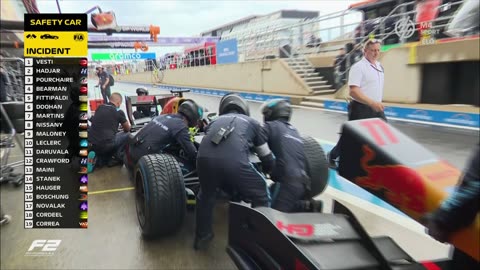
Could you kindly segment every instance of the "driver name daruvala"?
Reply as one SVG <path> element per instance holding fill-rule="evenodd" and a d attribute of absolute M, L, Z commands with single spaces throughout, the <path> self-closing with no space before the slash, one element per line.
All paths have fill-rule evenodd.
<path fill-rule="evenodd" d="M 157 116 L 137 133 L 131 143 L 130 141 L 130 157 L 135 165 L 142 156 L 155 153 L 160 153 L 172 144 L 177 143 L 181 146 L 189 162 L 194 166 L 197 154 L 197 150 L 190 138 L 189 127 L 196 126 L 199 120 L 203 115 L 203 111 L 201 107 L 196 104 L 193 100 L 184 100 L 180 105 L 176 114 L 169 114 Z"/>

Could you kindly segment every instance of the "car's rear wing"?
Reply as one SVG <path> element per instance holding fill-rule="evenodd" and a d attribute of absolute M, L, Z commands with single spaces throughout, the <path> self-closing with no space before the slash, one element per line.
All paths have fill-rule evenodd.
<path fill-rule="evenodd" d="M 158 108 L 160 105 L 161 109 L 173 96 L 170 94 L 166 94 L 162 95 L 158 95 L 138 96 L 125 96 L 126 111 L 128 119 L 133 126 L 141 119 L 136 119 L 133 117 L 134 107 L 140 106 L 149 106 L 155 110 L 155 115 L 159 115 L 162 110 Z"/>
<path fill-rule="evenodd" d="M 253 208 L 237 203 L 230 203 L 229 210 L 229 227 L 227 252 L 239 270 L 252 269 L 297 269 L 306 270 L 329 269 L 400 269 L 405 270 L 426 269 L 424 265 L 417 262 L 397 245 L 391 238 L 386 236 L 370 237 L 352 212 L 338 202 L 334 201 L 333 214 L 310 213 L 285 213 L 266 207 Z M 441 267 L 434 269 L 449 269 Z"/>
<path fill-rule="evenodd" d="M 175 96 L 179 97 L 183 97 L 183 93 L 191 92 L 190 91 L 190 89 L 185 89 L 186 88 L 182 89 L 173 89 L 169 91 Z"/>

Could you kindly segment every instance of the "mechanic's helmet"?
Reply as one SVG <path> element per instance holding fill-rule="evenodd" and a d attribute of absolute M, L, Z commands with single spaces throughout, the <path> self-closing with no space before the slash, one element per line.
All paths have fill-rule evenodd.
<path fill-rule="evenodd" d="M 136 91 L 137 95 L 139 96 L 144 95 L 148 95 L 149 93 L 147 89 L 143 87 L 139 87 L 141 88 L 137 88 Z"/>
<path fill-rule="evenodd" d="M 232 93 L 226 95 L 221 99 L 219 109 L 219 115 L 222 115 L 227 113 L 234 112 L 241 114 L 243 114 L 249 116 L 249 108 L 247 102 L 241 97 L 237 94 Z"/>
<path fill-rule="evenodd" d="M 187 118 L 190 127 L 193 127 L 198 125 L 200 119 L 202 119 L 203 115 L 203 111 L 202 107 L 197 105 L 193 100 L 188 99 L 184 99 L 181 103 L 178 108 L 178 113 L 183 115 L 183 116 Z"/>
<path fill-rule="evenodd" d="M 98 64 L 95 68 L 96 71 L 99 71 L 103 69 L 103 66 L 99 65 Z"/>
<path fill-rule="evenodd" d="M 282 119 L 289 121 L 292 113 L 290 102 L 284 99 L 274 99 L 268 101 L 264 103 L 261 109 L 262 113 L 264 116 L 264 121 L 272 121 Z"/>

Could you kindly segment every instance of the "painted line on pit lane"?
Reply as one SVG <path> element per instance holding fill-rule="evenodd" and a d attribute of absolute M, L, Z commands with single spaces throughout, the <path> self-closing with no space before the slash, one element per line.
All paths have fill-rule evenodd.
<path fill-rule="evenodd" d="M 111 189 L 98 191 L 88 192 L 88 195 L 103 194 L 117 192 L 119 192 L 132 190 L 136 189 L 133 187 L 129 187 L 125 188 Z"/>

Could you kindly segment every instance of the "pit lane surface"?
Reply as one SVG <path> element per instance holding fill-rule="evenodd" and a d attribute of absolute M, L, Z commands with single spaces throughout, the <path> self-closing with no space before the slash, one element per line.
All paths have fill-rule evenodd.
<path fill-rule="evenodd" d="M 1 269 L 236 269 L 225 252 L 227 229 L 227 208 L 225 203 L 218 203 L 215 212 L 215 229 L 216 237 L 210 249 L 204 252 L 195 252 L 192 248 L 194 225 L 193 213 L 189 212 L 183 226 L 178 233 L 169 237 L 148 241 L 142 239 L 136 218 L 134 192 L 130 189 L 114 192 L 104 192 L 114 189 L 128 188 L 132 186 L 127 177 L 125 168 L 114 167 L 96 170 L 89 178 L 89 230 L 23 230 L 23 188 L 17 189 L 8 185 L 2 186 L 1 195 L 2 209 L 13 216 L 13 222 L 1 228 Z M 433 152 L 459 167 L 463 167 L 473 144 L 478 143 L 478 132 L 397 122 L 391 123 Z M 341 123 L 346 120 L 346 116 L 342 114 L 311 109 L 295 108 L 292 122 L 302 133 L 326 140 L 336 142 Z M 59 239 L 63 241 L 52 257 L 29 257 L 24 254 L 35 239 Z M 220 98 L 190 94 L 185 95 L 211 110 L 216 112 Z M 136 84 L 117 82 L 112 91 L 135 96 Z M 259 103 L 250 102 L 251 115 L 260 120 Z M 11 156 L 10 162 L 23 158 L 17 147 Z M 166 92 L 149 87 L 152 95 Z M 382 228 L 381 224 L 364 224 L 365 227 Z M 411 238 L 420 246 L 418 239 Z M 90 91 L 91 99 L 96 95 Z M 94 89 L 92 84 L 89 89 Z"/>

